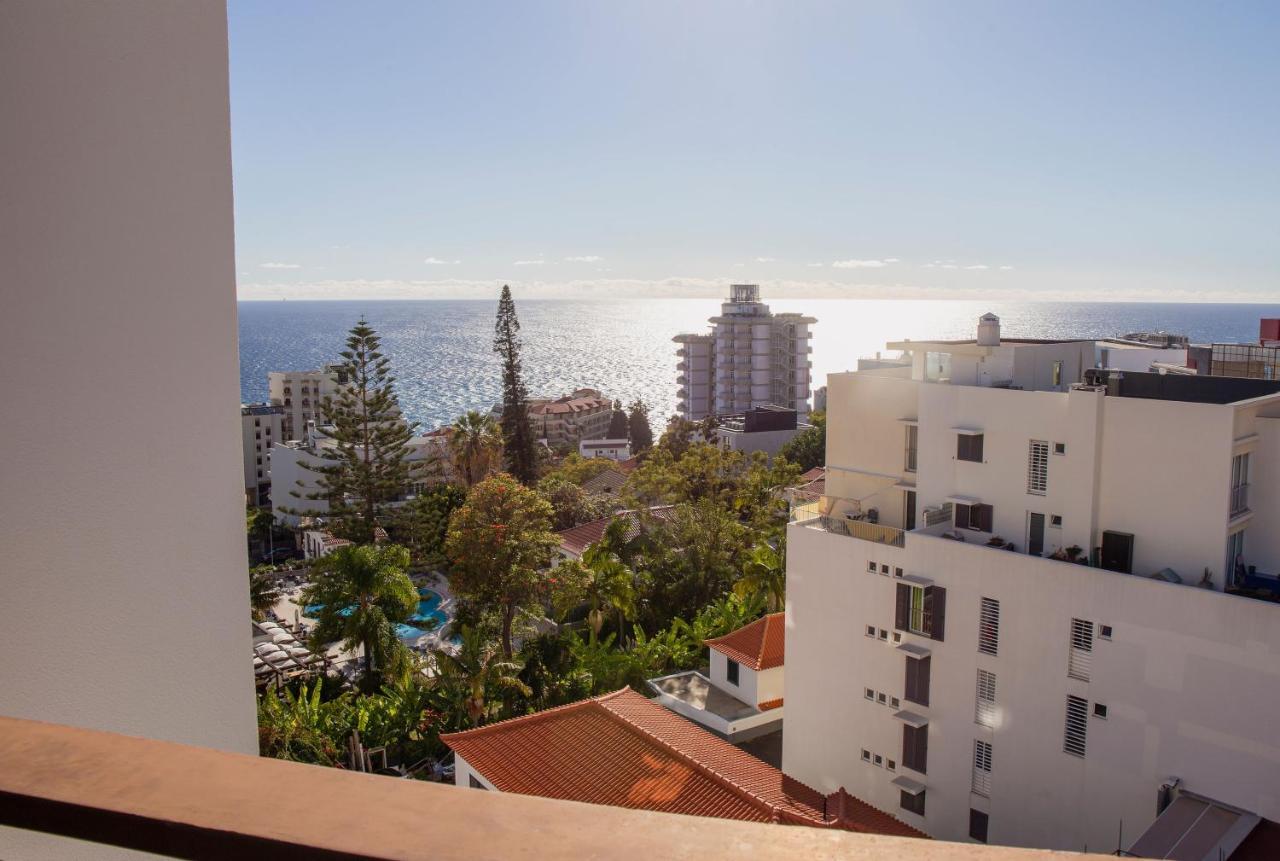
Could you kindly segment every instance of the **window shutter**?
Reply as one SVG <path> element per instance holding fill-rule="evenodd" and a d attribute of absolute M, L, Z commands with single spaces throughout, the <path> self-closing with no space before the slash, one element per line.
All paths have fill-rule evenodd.
<path fill-rule="evenodd" d="M 967 435 L 959 434 L 957 437 L 957 450 L 956 457 L 960 460 L 968 460 L 968 452 Z"/>
<path fill-rule="evenodd" d="M 1029 444 L 1027 490 L 1028 494 L 1045 495 L 1047 490 L 1048 453 L 1049 446 L 1047 441 L 1031 440 Z"/>
<path fill-rule="evenodd" d="M 990 728 L 994 728 L 995 716 L 996 681 L 995 674 L 979 668 L 977 674 L 976 692 L 975 723 Z"/>
<path fill-rule="evenodd" d="M 925 629 L 930 638 L 937 641 L 944 641 L 945 624 L 946 588 L 938 586 L 927 586 L 924 591 L 924 607 Z"/>
<path fill-rule="evenodd" d="M 959 529 L 965 529 L 970 528 L 970 506 L 963 504 L 957 504 L 955 507 L 955 527 Z"/>
<path fill-rule="evenodd" d="M 1069 655 L 1068 676 L 1086 682 L 1090 680 L 1091 656 L 1094 638 L 1094 629 L 1092 621 L 1079 619 L 1071 619 L 1071 638 L 1069 646 Z"/>
<path fill-rule="evenodd" d="M 972 460 L 976 462 L 982 462 L 984 449 L 984 434 L 979 434 L 971 437 L 971 450 Z"/>
<path fill-rule="evenodd" d="M 1085 757 L 1087 726 L 1088 700 L 1068 694 L 1067 698 L 1064 737 L 1064 752 L 1081 758 Z"/>
<path fill-rule="evenodd" d="M 900 582 L 896 587 L 895 628 L 899 630 L 909 630 L 910 596 L 910 585 Z"/>
<path fill-rule="evenodd" d="M 906 676 L 904 690 L 904 698 L 920 705 L 929 706 L 931 662 L 928 656 L 919 659 L 906 657 Z"/>
<path fill-rule="evenodd" d="M 981 597 L 979 641 L 979 652 L 994 656 L 998 654 L 999 631 L 999 618 L 1000 608 L 998 600 L 985 597 Z"/>
<path fill-rule="evenodd" d="M 982 504 L 974 507 L 977 509 L 977 528 L 981 531 L 989 533 L 993 531 L 993 507 L 988 504 Z"/>
<path fill-rule="evenodd" d="M 923 774 L 927 773 L 927 742 L 928 726 L 915 727 L 903 724 L 903 765 Z"/>

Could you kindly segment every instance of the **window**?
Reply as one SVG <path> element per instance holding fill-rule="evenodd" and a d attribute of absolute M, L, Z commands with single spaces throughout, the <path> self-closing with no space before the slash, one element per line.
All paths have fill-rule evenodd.
<path fill-rule="evenodd" d="M 883 757 L 879 754 L 873 754 L 873 764 L 879 767 L 883 767 Z"/>
<path fill-rule="evenodd" d="M 891 759 L 887 759 L 885 763 L 885 767 L 890 771 L 896 771 L 896 762 Z"/>
<path fill-rule="evenodd" d="M 988 831 L 989 815 L 985 812 L 974 809 L 970 809 L 969 834 L 970 838 L 983 843 L 988 843 Z"/>
<path fill-rule="evenodd" d="M 883 692 L 877 692 L 876 699 L 879 704 L 883 705 L 887 704 L 887 695 Z"/>
<path fill-rule="evenodd" d="M 728 682 L 736 686 L 739 684 L 739 663 L 733 660 L 728 660 L 726 674 Z"/>
<path fill-rule="evenodd" d="M 861 757 L 863 761 L 870 762 L 871 760 L 871 752 L 866 749 L 861 749 Z"/>
<path fill-rule="evenodd" d="M 917 468 L 918 425 L 908 425 L 905 429 L 906 436 L 905 451 L 905 459 L 904 470 L 907 472 L 915 472 Z"/>
<path fill-rule="evenodd" d="M 902 637 L 901 633 L 897 632 L 892 632 L 892 641 L 894 644 L 898 644 L 902 642 Z"/>
<path fill-rule="evenodd" d="M 1113 630 L 1111 625 L 1099 625 L 1099 639 L 1111 640 Z"/>
<path fill-rule="evenodd" d="M 1028 460 L 1027 493 L 1035 495 L 1045 495 L 1047 491 L 1048 451 L 1048 442 L 1039 440 L 1030 440 L 1029 445 Z"/>
<path fill-rule="evenodd" d="M 931 666 L 930 657 L 926 656 L 921 658 L 906 657 L 905 664 L 904 698 L 909 701 L 927 707 L 929 703 Z"/>
<path fill-rule="evenodd" d="M 882 641 L 887 641 L 888 637 L 888 631 L 885 629 L 879 629 L 878 634 L 878 639 Z"/>
<path fill-rule="evenodd" d="M 903 569 L 899 567 L 894 567 L 894 578 L 901 578 L 905 575 Z"/>
<path fill-rule="evenodd" d="M 469 787 L 475 789 L 487 790 L 487 788 L 474 774 L 470 774 L 468 783 Z"/>
<path fill-rule="evenodd" d="M 1234 582 L 1244 574 L 1246 570 L 1244 560 L 1244 542 L 1245 530 L 1242 529 L 1229 535 L 1227 539 L 1227 547 L 1226 570 L 1228 574 L 1228 582 Z"/>
<path fill-rule="evenodd" d="M 978 650 L 982 653 L 994 656 L 998 655 L 1000 612 L 1000 604 L 998 600 L 982 596 L 980 600 L 979 638 Z"/>
<path fill-rule="evenodd" d="M 986 532 L 991 532 L 993 528 L 993 506 L 986 504 L 956 504 L 954 508 L 955 516 L 955 528 L 960 529 L 971 529 Z"/>
<path fill-rule="evenodd" d="M 957 434 L 957 460 L 983 463 L 983 454 L 984 434 Z"/>
<path fill-rule="evenodd" d="M 266 435 L 270 436 L 271 434 L 271 427 L 267 427 L 265 430 Z"/>
<path fill-rule="evenodd" d="M 1063 524 L 1063 519 L 1061 515 L 1050 515 L 1050 527 L 1061 528 Z"/>
<path fill-rule="evenodd" d="M 928 725 L 914 727 L 903 723 L 903 750 L 901 761 L 903 765 L 922 774 L 926 773 L 927 757 Z"/>
<path fill-rule="evenodd" d="M 1233 457 L 1232 466 L 1230 506 L 1230 515 L 1234 517 L 1248 510 L 1248 484 L 1250 461 L 1250 456 L 1247 452 Z"/>
<path fill-rule="evenodd" d="M 985 727 L 994 728 L 995 720 L 996 677 L 994 673 L 979 668 L 977 672 L 976 693 L 975 722 Z"/>
<path fill-rule="evenodd" d="M 902 789 L 900 799 L 900 804 L 903 809 L 919 815 L 923 816 L 925 812 L 925 789 L 914 794 Z"/>
<path fill-rule="evenodd" d="M 1055 442 L 1054 445 L 1054 455 L 1065 455 L 1066 451 L 1066 447 L 1065 443 Z"/>
<path fill-rule="evenodd" d="M 875 691 L 870 688 L 864 688 L 864 697 L 869 700 L 874 700 L 875 696 Z"/>
<path fill-rule="evenodd" d="M 1086 744 L 1088 700 L 1068 694 L 1066 701 L 1066 711 L 1064 737 L 1064 752 L 1074 756 L 1084 758 L 1086 750 Z"/>
<path fill-rule="evenodd" d="M 866 627 L 866 631 L 865 635 L 868 637 L 875 638 L 877 630 L 875 626 L 869 625 Z"/>
<path fill-rule="evenodd" d="M 891 708 L 898 709 L 900 706 L 900 702 L 899 698 L 895 697 L 890 697 L 889 704 Z"/>
<path fill-rule="evenodd" d="M 1068 673 L 1070 677 L 1086 682 L 1090 680 L 1091 655 L 1093 644 L 1093 623 L 1087 620 L 1071 619 L 1071 632 Z"/>
<path fill-rule="evenodd" d="M 1052 365 L 1052 385 L 1056 387 L 1062 384 L 1063 361 L 1054 361 Z"/>
<path fill-rule="evenodd" d="M 938 641 L 943 641 L 945 626 L 945 605 L 946 589 L 938 586 L 920 586 L 899 582 L 896 589 L 895 628 L 926 636 Z"/>
<path fill-rule="evenodd" d="M 259 456 L 256 459 L 256 465 L 261 467 L 262 463 L 262 458 L 263 457 Z"/>
<path fill-rule="evenodd" d="M 868 561 L 868 573 L 875 573 L 877 569 L 877 564 L 873 561 Z"/>
<path fill-rule="evenodd" d="M 990 797 L 991 785 L 992 755 L 992 745 L 986 741 L 975 740 L 974 745 L 972 781 L 972 792 L 985 797 Z"/>
<path fill-rule="evenodd" d="M 261 440 L 261 432 L 255 432 L 255 439 Z"/>
<path fill-rule="evenodd" d="M 1106 720 L 1108 714 L 1108 709 L 1106 705 L 1099 703 L 1095 703 L 1093 707 L 1093 715 L 1098 718 Z"/>
<path fill-rule="evenodd" d="M 890 575 L 889 574 L 889 566 L 886 564 L 882 564 L 880 568 L 880 573 L 886 576 Z"/>

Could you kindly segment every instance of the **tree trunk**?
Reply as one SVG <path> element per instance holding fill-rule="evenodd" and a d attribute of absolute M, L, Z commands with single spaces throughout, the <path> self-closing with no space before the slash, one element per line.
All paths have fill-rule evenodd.
<path fill-rule="evenodd" d="M 512 632 L 515 610 L 514 605 L 504 605 L 502 620 L 501 643 L 503 651 L 504 657 L 509 660 L 513 656 L 512 641 Z"/>

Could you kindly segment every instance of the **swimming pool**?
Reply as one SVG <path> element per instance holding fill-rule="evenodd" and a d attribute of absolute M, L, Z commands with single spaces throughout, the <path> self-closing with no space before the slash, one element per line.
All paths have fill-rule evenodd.
<path fill-rule="evenodd" d="M 395 625 L 397 636 L 402 640 L 414 642 L 431 631 L 437 631 L 448 623 L 448 616 L 440 608 L 442 597 L 436 592 L 426 587 L 418 587 L 419 601 L 415 613 L 407 622 Z M 305 616 L 316 618 L 324 605 L 315 604 L 304 607 Z M 339 611 L 340 615 L 348 615 L 353 611 L 351 606 Z"/>

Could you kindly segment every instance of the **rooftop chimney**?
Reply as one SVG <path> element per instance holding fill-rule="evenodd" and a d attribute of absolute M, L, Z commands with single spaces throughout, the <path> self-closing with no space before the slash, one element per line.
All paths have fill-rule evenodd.
<path fill-rule="evenodd" d="M 1000 345 L 1000 322 L 998 317 L 992 313 L 988 312 L 980 317 L 978 323 L 976 343 L 979 346 L 985 346 L 992 347 Z"/>

